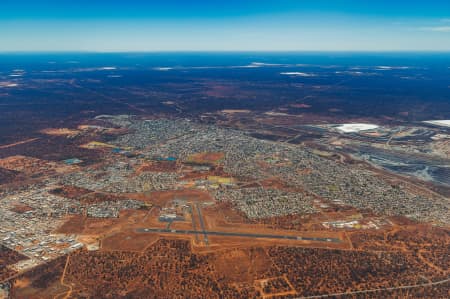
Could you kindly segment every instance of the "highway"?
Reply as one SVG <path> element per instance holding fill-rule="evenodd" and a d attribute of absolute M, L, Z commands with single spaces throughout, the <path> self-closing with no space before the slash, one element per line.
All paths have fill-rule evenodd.
<path fill-rule="evenodd" d="M 250 238 L 273 239 L 279 239 L 292 240 L 305 241 L 324 242 L 339 243 L 342 241 L 337 238 L 326 238 L 310 237 L 306 237 L 287 235 L 264 234 L 246 233 L 231 232 L 213 231 L 209 231 L 205 230 L 201 231 L 195 230 L 177 230 L 158 228 L 141 228 L 136 230 L 137 232 L 142 233 L 158 233 L 181 234 L 199 234 L 203 233 L 205 236 L 210 235 L 224 236 L 231 237 L 246 237 Z"/>

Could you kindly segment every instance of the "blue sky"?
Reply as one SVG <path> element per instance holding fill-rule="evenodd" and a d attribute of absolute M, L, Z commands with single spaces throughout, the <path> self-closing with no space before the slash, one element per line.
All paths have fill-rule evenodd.
<path fill-rule="evenodd" d="M 378 0 L 366 1 L 326 0 L 252 0 L 210 0 L 206 1 L 192 0 L 139 1 L 133 0 L 34 0 L 22 1 L 0 0 L 0 51 L 284 51 L 450 51 L 450 1 Z"/>

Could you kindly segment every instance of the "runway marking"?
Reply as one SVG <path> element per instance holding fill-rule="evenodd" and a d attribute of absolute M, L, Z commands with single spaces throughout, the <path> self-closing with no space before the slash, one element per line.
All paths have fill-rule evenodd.
<path fill-rule="evenodd" d="M 322 242 L 341 243 L 342 241 L 337 238 L 329 238 L 311 237 L 307 237 L 288 235 L 265 234 L 245 233 L 231 232 L 215 231 L 201 230 L 203 231 L 195 230 L 177 230 L 173 229 L 151 228 L 141 228 L 136 230 L 136 232 L 141 233 L 158 233 L 181 234 L 195 234 L 214 235 L 220 236 L 239 237 L 259 238 L 268 239 L 283 239 L 288 240 L 307 241 Z"/>

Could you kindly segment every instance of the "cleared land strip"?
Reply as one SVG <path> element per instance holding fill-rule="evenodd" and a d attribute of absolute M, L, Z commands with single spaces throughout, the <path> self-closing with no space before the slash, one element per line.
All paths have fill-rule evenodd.
<path fill-rule="evenodd" d="M 306 299 L 321 298 L 336 297 L 357 294 L 372 293 L 384 291 L 389 291 L 401 289 L 410 289 L 414 288 L 432 286 L 442 284 L 446 284 L 444 283 L 450 282 L 450 278 L 438 281 L 420 284 L 403 286 L 396 287 L 392 287 L 373 289 L 366 290 L 354 291 L 339 293 L 335 293 L 320 295 L 309 296 L 303 297 L 298 297 L 295 299 Z"/>
<path fill-rule="evenodd" d="M 5 145 L 1 145 L 0 148 L 1 149 L 9 148 L 12 147 L 23 144 L 29 143 L 39 139 L 40 138 L 33 138 L 25 140 L 10 144 Z"/>
<path fill-rule="evenodd" d="M 192 230 L 176 230 L 157 228 L 141 228 L 136 230 L 137 232 L 142 233 L 158 233 L 181 234 L 198 234 L 213 235 L 233 237 L 263 238 L 264 239 L 282 239 L 304 241 L 327 242 L 338 243 L 342 242 L 339 238 L 328 238 L 310 237 L 306 237 L 287 235 L 265 234 L 243 233 L 232 232 L 212 231 L 202 230 L 204 231 Z"/>

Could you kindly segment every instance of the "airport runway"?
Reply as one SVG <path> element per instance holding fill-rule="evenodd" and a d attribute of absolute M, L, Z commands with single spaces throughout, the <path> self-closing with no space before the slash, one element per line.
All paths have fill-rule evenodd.
<path fill-rule="evenodd" d="M 204 236 L 204 240 L 207 247 L 209 243 L 208 237 L 208 234 L 205 228 L 205 227 L 204 223 L 203 218 L 200 207 L 199 206 L 197 202 L 196 206 L 200 222 L 201 228 L 203 232 Z"/>
<path fill-rule="evenodd" d="M 292 240 L 305 241 L 324 242 L 339 243 L 342 241 L 337 238 L 326 238 L 310 237 L 306 237 L 287 235 L 262 234 L 246 233 L 228 232 L 214 231 L 210 231 L 202 230 L 204 231 L 190 230 L 175 230 L 159 228 L 142 228 L 135 231 L 142 233 L 156 233 L 189 234 L 199 234 L 212 235 L 234 237 L 246 237 L 251 238 L 274 239 L 281 239 Z"/>

